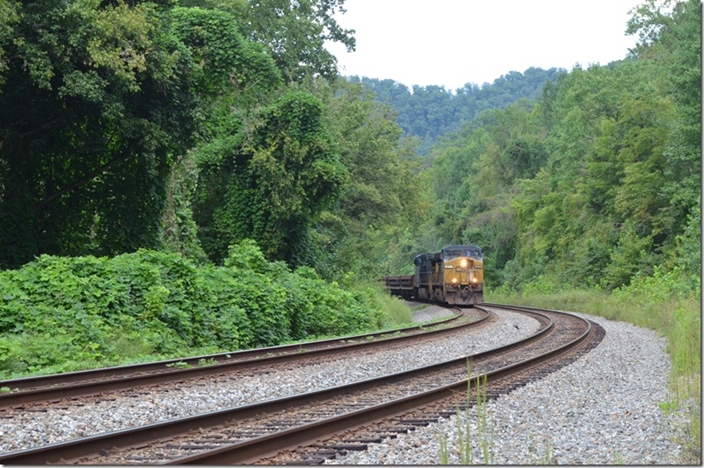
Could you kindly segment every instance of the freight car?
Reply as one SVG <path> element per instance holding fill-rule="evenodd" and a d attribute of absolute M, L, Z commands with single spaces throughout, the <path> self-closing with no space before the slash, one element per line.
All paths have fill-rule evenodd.
<path fill-rule="evenodd" d="M 484 284 L 483 269 L 483 253 L 480 247 L 473 245 L 453 245 L 443 248 L 440 252 L 417 255 L 414 259 L 414 275 L 402 276 L 388 276 L 384 278 L 385 285 L 391 294 L 411 300 L 418 300 L 438 302 L 454 305 L 471 305 L 483 303 L 483 288 Z"/>

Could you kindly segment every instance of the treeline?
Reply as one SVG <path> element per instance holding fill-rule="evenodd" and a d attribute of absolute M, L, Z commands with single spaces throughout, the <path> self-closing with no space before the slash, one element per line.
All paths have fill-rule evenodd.
<path fill-rule="evenodd" d="M 561 288 L 591 288 L 612 290 L 629 284 L 634 278 L 676 272 L 681 290 L 699 293 L 701 258 L 701 5 L 696 0 L 674 3 L 668 13 L 649 3 L 638 8 L 628 25 L 630 32 L 640 34 L 640 43 L 632 55 L 610 66 L 577 67 L 545 86 L 537 104 L 524 101 L 486 111 L 432 148 L 432 182 L 437 202 L 426 229 L 443 243 L 476 243 L 485 248 L 488 290 L 502 287 L 553 290 Z"/>
<path fill-rule="evenodd" d="M 354 47 L 353 31 L 343 30 L 332 17 L 345 0 L 234 2 L 221 0 L 133 1 L 105 2 L 2 2 L 0 15 L 0 268 L 17 268 L 43 254 L 58 256 L 114 256 L 143 249 L 175 251 L 201 263 L 223 264 L 229 247 L 253 238 L 269 260 L 283 260 L 292 268 L 309 265 L 329 280 L 351 270 L 373 278 L 376 254 L 365 239 L 368 228 L 409 223 L 403 219 L 419 210 L 417 194 L 406 185 L 414 173 L 414 150 L 397 147 L 401 131 L 391 111 L 360 86 L 337 80 L 336 59 L 322 46 L 326 39 Z"/>
<path fill-rule="evenodd" d="M 536 100 L 547 82 L 554 82 L 567 70 L 556 68 L 545 69 L 530 67 L 523 73 L 512 71 L 496 79 L 493 83 L 480 85 L 469 83 L 453 91 L 440 86 L 413 86 L 412 90 L 402 84 L 389 79 L 381 79 L 354 76 L 346 78 L 353 83 L 361 83 L 368 89 L 374 92 L 378 100 L 391 106 L 398 114 L 398 123 L 403 128 L 405 136 L 415 136 L 421 139 L 418 149 L 419 154 L 427 154 L 440 136 L 453 131 L 457 131 L 462 123 L 470 121 L 483 111 L 490 109 L 500 109 L 520 99 Z"/>
<path fill-rule="evenodd" d="M 440 87 L 417 88 L 412 95 L 390 79 L 353 83 L 338 78 L 335 60 L 322 45 L 328 39 L 354 47 L 353 31 L 342 30 L 332 17 L 344 0 L 237 2 L 219 0 L 5 3 L 0 13 L 0 268 L 17 268 L 41 255 L 111 257 L 143 249 L 175 251 L 198 263 L 223 265 L 231 247 L 252 238 L 269 261 L 284 261 L 291 269 L 310 265 L 327 281 L 351 275 L 372 280 L 384 273 L 408 273 L 414 256 L 452 243 L 469 242 L 481 245 L 487 254 L 488 288 L 520 287 L 537 282 L 612 289 L 629 283 L 632 277 L 657 273 L 657 267 L 694 274 L 700 262 L 701 128 L 700 5 L 692 0 L 670 4 L 667 11 L 648 1 L 633 16 L 628 28 L 641 36 L 637 50 L 620 62 L 584 69 L 513 72 L 486 86 L 468 85 L 452 94 Z M 425 158 L 418 138 L 399 138 L 406 132 L 436 141 Z M 408 111 L 396 111 L 382 100 L 407 103 Z M 443 134 L 464 120 L 458 131 Z"/>

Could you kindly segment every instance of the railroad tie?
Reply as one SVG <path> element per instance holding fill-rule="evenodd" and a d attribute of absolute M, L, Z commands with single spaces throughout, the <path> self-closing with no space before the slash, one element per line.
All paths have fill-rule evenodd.
<path fill-rule="evenodd" d="M 399 422 L 403 424 L 407 424 L 415 426 L 426 426 L 432 423 L 436 423 L 438 419 L 403 419 L 399 421 Z"/>
<path fill-rule="evenodd" d="M 368 449 L 368 444 L 353 444 L 344 444 L 322 445 L 315 445 L 316 448 L 332 450 L 337 451 L 364 451 Z"/>

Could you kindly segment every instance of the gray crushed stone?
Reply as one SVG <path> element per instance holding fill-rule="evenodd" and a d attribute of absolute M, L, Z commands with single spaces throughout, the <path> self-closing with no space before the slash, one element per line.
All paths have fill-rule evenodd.
<path fill-rule="evenodd" d="M 635 464 L 681 464 L 681 447 L 676 441 L 681 440 L 683 423 L 681 415 L 667 415 L 659 405 L 668 401 L 667 378 L 670 366 L 665 350 L 666 341 L 655 332 L 624 323 L 576 313 L 605 327 L 606 336 L 598 347 L 569 366 L 486 404 L 484 408 L 459 412 L 454 418 L 443 418 L 439 422 L 370 446 L 366 452 L 353 452 L 325 463 L 330 464 L 393 464 L 410 465 L 465 464 L 533 465 L 537 464 L 600 465 Z M 467 439 L 471 449 L 465 448 Z"/>

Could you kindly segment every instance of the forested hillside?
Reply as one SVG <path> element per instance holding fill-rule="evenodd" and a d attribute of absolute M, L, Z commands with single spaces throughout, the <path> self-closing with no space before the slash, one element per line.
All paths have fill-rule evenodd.
<path fill-rule="evenodd" d="M 382 273 L 408 271 L 413 256 L 449 243 L 474 242 L 486 249 L 488 287 L 521 288 L 542 278 L 552 284 L 612 289 L 629 284 L 633 278 L 665 271 L 681 271 L 693 288 L 700 261 L 701 130 L 700 11 L 696 1 L 678 2 L 670 12 L 647 2 L 634 15 L 628 28 L 641 39 L 633 55 L 605 67 L 515 71 L 481 87 L 471 84 L 452 93 L 439 87 L 416 87 L 412 92 L 387 79 L 338 80 L 335 58 L 322 46 L 326 38 L 354 48 L 353 32 L 341 29 L 332 16 L 343 0 L 247 2 L 184 0 L 177 2 L 4 2 L 0 16 L 0 267 L 16 269 L 42 254 L 114 256 L 142 248 L 177 252 L 198 262 L 223 264 L 231 246 L 252 238 L 269 261 L 284 261 L 292 268 L 312 266 L 328 281 L 349 274 L 372 280 Z M 426 139 L 401 138 L 404 132 Z"/>
<path fill-rule="evenodd" d="M 537 105 L 519 101 L 503 109 L 488 110 L 432 150 L 433 178 L 437 202 L 430 225 L 446 243 L 473 242 L 483 246 L 488 256 L 488 282 L 496 286 L 504 284 L 516 289 L 540 279 L 556 286 L 603 288 L 609 290 L 629 284 L 633 278 L 676 270 L 688 279 L 689 288 L 698 288 L 700 271 L 701 129 L 701 88 L 700 5 L 696 2 L 678 3 L 670 17 L 644 7 L 631 19 L 630 30 L 640 32 L 642 40 L 635 54 L 612 66 L 577 67 L 546 86 Z"/>
<path fill-rule="evenodd" d="M 380 79 L 354 76 L 346 78 L 353 83 L 361 83 L 368 89 L 375 93 L 377 100 L 387 104 L 398 113 L 398 122 L 407 136 L 415 136 L 420 138 L 421 142 L 417 150 L 421 154 L 427 154 L 439 137 L 447 133 L 458 130 L 461 124 L 470 121 L 483 111 L 490 109 L 500 109 L 522 98 L 533 101 L 538 98 L 547 82 L 554 82 L 567 70 L 554 68 L 548 70 L 532 67 L 522 73 L 513 71 L 496 79 L 492 84 L 486 83 L 481 85 L 469 83 L 453 91 L 440 86 L 413 86 L 412 90 L 402 84 L 389 79 Z"/>

